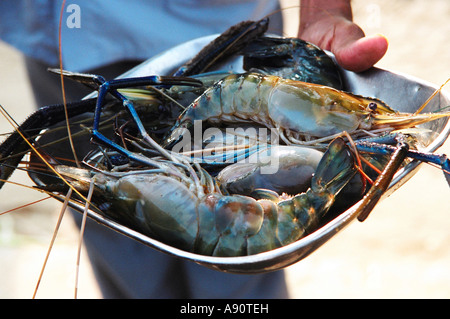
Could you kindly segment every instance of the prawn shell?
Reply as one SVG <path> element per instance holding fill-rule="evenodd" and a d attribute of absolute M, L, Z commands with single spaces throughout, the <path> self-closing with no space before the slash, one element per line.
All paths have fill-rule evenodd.
<path fill-rule="evenodd" d="M 261 206 L 253 198 L 237 195 L 232 196 L 222 196 L 217 202 L 215 209 L 215 230 L 219 234 L 217 245 L 213 253 L 214 256 L 223 256 L 246 255 L 247 238 L 253 236 L 259 232 L 263 223 L 264 217 L 264 212 Z"/>
<path fill-rule="evenodd" d="M 322 88 L 318 86 L 303 84 L 300 90 L 294 81 L 286 81 L 277 85 L 271 93 L 268 102 L 268 107 L 269 116 L 278 126 L 286 128 L 291 128 L 295 131 L 300 132 L 304 132 L 312 136 L 323 137 L 334 135 L 345 131 L 352 132 L 356 130 L 360 123 L 357 112 L 350 112 L 339 105 L 333 97 L 333 95 L 321 94 Z M 332 89 L 324 87 L 323 91 L 332 91 Z"/>
<path fill-rule="evenodd" d="M 130 215 L 129 218 L 138 220 L 140 222 L 135 224 L 139 225 L 141 231 L 173 246 L 190 251 L 193 249 L 198 230 L 198 201 L 193 192 L 184 185 L 175 179 L 167 176 L 159 175 L 137 175 L 125 176 L 114 182 L 110 191 L 112 194 L 116 194 L 117 199 L 113 202 L 113 206 L 115 202 L 125 202 L 134 203 L 134 206 L 127 210 L 117 210 L 117 206 L 111 209 Z"/>

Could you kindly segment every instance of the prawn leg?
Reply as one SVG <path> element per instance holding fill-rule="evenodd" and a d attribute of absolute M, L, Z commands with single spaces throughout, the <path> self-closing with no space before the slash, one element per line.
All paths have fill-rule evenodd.
<path fill-rule="evenodd" d="M 388 188 L 395 174 L 401 166 L 404 160 L 408 157 L 420 161 L 440 166 L 450 187 L 450 161 L 445 154 L 440 154 L 426 153 L 411 149 L 408 143 L 404 139 L 402 135 L 390 134 L 388 136 L 384 136 L 377 138 L 360 141 L 356 141 L 355 145 L 358 151 L 370 153 L 374 154 L 387 155 L 391 156 L 388 163 L 375 181 L 372 186 L 362 200 L 357 210 L 358 218 L 361 222 L 365 220 Z M 391 143 L 397 141 L 397 146 L 385 144 L 381 144 L 372 141 L 378 140 Z"/>
<path fill-rule="evenodd" d="M 146 164 L 149 164 L 145 157 L 127 150 L 123 147 L 112 141 L 103 135 L 98 129 L 100 124 L 101 113 L 107 94 L 109 93 L 122 102 L 137 126 L 142 138 L 163 155 L 172 160 L 174 160 L 170 154 L 156 143 L 148 134 L 134 107 L 132 101 L 119 92 L 118 89 L 136 87 L 150 85 L 174 85 L 201 86 L 202 82 L 194 79 L 183 77 L 157 76 L 150 76 L 135 78 L 118 79 L 107 81 L 102 77 L 98 76 L 97 80 L 102 83 L 99 87 L 97 101 L 94 116 L 92 132 L 92 138 L 96 141 L 111 148 L 133 160 Z"/>
<path fill-rule="evenodd" d="M 415 160 L 436 165 L 440 167 L 443 171 L 445 177 L 450 187 L 450 161 L 446 154 L 441 154 L 426 153 L 415 150 L 408 149 L 406 152 L 406 156 Z M 380 144 L 371 142 L 362 141 L 358 141 L 354 143 L 359 151 L 364 152 L 374 153 L 384 155 L 393 155 L 397 150 L 399 148 L 391 145 Z"/>
<path fill-rule="evenodd" d="M 362 200 L 359 206 L 358 211 L 360 211 L 358 215 L 358 220 L 361 222 L 365 220 L 388 188 L 395 174 L 402 164 L 404 160 L 407 156 L 409 149 L 409 145 L 402 141 L 392 154 L 390 161 L 382 172 L 378 177 L 372 186 Z"/>

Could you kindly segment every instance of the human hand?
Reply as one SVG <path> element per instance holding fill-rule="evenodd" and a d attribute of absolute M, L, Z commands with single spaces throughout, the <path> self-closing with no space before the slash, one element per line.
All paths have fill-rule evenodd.
<path fill-rule="evenodd" d="M 388 41 L 383 35 L 377 35 L 366 37 L 363 31 L 359 26 L 352 22 L 352 14 L 349 0 L 302 0 L 300 12 L 300 25 L 298 37 L 306 41 L 316 44 L 322 49 L 330 51 L 334 54 L 339 65 L 348 70 L 359 72 L 366 70 L 372 66 L 382 58 L 386 52 L 388 47 Z"/>

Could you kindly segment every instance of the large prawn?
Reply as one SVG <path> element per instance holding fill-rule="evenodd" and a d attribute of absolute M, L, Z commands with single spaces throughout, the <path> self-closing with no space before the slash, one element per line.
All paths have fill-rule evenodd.
<path fill-rule="evenodd" d="M 295 241 L 316 229 L 325 215 L 332 206 L 338 193 L 357 172 L 352 151 L 341 138 L 331 143 L 320 162 L 312 179 L 310 188 L 304 193 L 291 196 L 261 189 L 257 190 L 258 199 L 241 195 L 231 195 L 223 194 L 218 185 L 210 175 L 202 169 L 195 173 L 186 173 L 167 162 L 168 170 L 155 169 L 118 172 L 88 170 L 64 166 L 56 166 L 55 170 L 67 179 L 74 188 L 85 194 L 93 184 L 94 192 L 90 202 L 100 213 L 131 227 L 150 237 L 158 239 L 165 243 L 184 250 L 206 255 L 223 256 L 237 256 L 255 254 L 283 246 Z M 46 186 L 41 186 L 48 191 L 62 186 L 52 185 Z M 316 152 L 309 148 L 306 152 Z M 306 181 L 300 180 L 300 184 Z"/>
<path fill-rule="evenodd" d="M 379 99 L 359 96 L 322 85 L 292 80 L 270 75 L 264 75 L 257 73 L 232 74 L 216 83 L 193 102 L 180 116 L 176 124 L 163 144 L 167 147 L 173 147 L 193 125 L 195 121 L 201 121 L 210 122 L 215 124 L 237 122 L 245 123 L 252 122 L 271 128 L 275 128 L 283 141 L 289 144 L 316 145 L 325 140 L 331 139 L 345 131 L 352 135 L 361 134 L 366 137 L 371 135 L 366 132 L 378 133 L 413 127 L 417 125 L 450 116 L 449 112 L 424 113 L 414 114 L 395 111 Z"/>

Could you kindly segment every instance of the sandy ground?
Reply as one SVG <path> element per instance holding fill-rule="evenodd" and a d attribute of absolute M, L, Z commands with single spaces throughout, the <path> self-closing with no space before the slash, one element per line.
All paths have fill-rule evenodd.
<path fill-rule="evenodd" d="M 285 269 L 292 298 L 450 298 L 450 208 L 449 199 L 450 191 L 440 171 L 435 168 L 423 165 L 421 170 L 400 189 L 377 206 L 366 222 L 352 224 L 340 234 L 306 259 Z M 450 26 L 447 22 L 450 15 L 450 2 L 446 0 L 379 0 L 369 1 L 355 0 L 353 4 L 354 18 L 368 34 L 382 33 L 389 39 L 390 47 L 386 56 L 377 66 L 409 74 L 438 85 L 444 83 L 450 75 Z M 49 200 L 0 217 L 0 298 L 31 298 L 57 217 L 59 205 Z M 72 298 L 75 274 L 75 262 L 78 236 L 69 217 L 65 218 L 38 293 L 38 298 Z M 20 54 L 11 48 L 0 44 L 0 101 L 19 123 L 35 108 L 26 78 Z M 18 186 L 8 185 L 1 192 L 0 213 L 43 196 Z M 94 280 L 87 258 L 82 255 L 79 290 L 79 298 L 99 298 L 100 294 Z M 9 132 L 11 127 L 4 119 L 0 119 L 0 132 Z M 450 155 L 450 141 L 439 150 Z M 16 173 L 15 180 L 27 181 L 23 173 Z"/>

